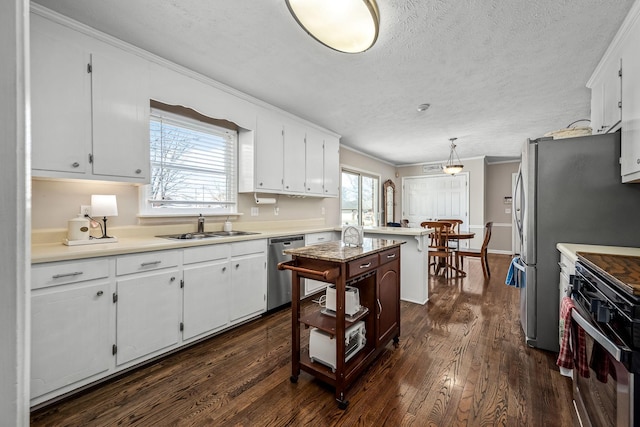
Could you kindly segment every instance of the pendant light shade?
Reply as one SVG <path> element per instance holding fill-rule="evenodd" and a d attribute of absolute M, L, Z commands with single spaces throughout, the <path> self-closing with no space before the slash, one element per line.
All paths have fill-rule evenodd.
<path fill-rule="evenodd" d="M 443 172 L 447 174 L 454 175 L 461 172 L 464 166 L 461 163 L 456 150 L 456 146 L 454 142 L 457 138 L 450 138 L 451 145 L 450 148 L 450 154 L 446 164 L 443 167 Z M 453 158 L 455 154 L 455 159 Z"/>
<path fill-rule="evenodd" d="M 379 28 L 379 13 L 375 0 L 285 0 L 288 8 L 300 26 L 310 35 L 321 43 L 335 50 L 346 53 L 358 53 L 369 49 L 377 40 Z"/>

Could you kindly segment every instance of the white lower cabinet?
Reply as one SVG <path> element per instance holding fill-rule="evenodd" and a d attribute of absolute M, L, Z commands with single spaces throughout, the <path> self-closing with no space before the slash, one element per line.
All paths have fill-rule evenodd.
<path fill-rule="evenodd" d="M 208 245 L 190 248 L 97 258 L 36 264 L 32 267 L 31 322 L 31 405 L 37 405 L 133 366 L 257 316 L 266 311 L 266 238 L 247 241 Z"/>
<path fill-rule="evenodd" d="M 231 269 L 230 316 L 231 322 L 241 321 L 266 311 L 266 279 L 267 275 L 266 260 L 266 239 L 243 242 L 232 243 L 230 265 Z"/>
<path fill-rule="evenodd" d="M 183 286 L 183 340 L 187 340 L 219 330 L 227 326 L 229 322 L 229 300 L 231 272 L 228 258 L 229 244 L 208 246 L 203 248 L 194 248 L 186 249 L 184 253 Z"/>
<path fill-rule="evenodd" d="M 31 277 L 31 368 L 30 395 L 32 403 L 36 404 L 96 380 L 108 374 L 112 364 L 112 351 L 113 337 L 111 325 L 113 320 L 111 296 L 112 282 L 109 276 L 109 258 L 96 258 L 85 260 L 45 263 L 33 266 Z"/>
<path fill-rule="evenodd" d="M 118 257 L 116 261 L 116 271 L 128 273 L 132 271 L 145 271 L 141 273 L 126 274 L 116 278 L 116 343 L 117 347 L 116 360 L 117 366 L 136 360 L 142 360 L 152 357 L 177 344 L 180 339 L 180 325 L 182 316 L 181 273 L 179 268 L 181 251 L 164 251 Z"/>
<path fill-rule="evenodd" d="M 30 387 L 31 397 L 35 398 L 65 387 L 97 376 L 110 368 L 112 356 L 111 351 L 112 345 L 109 326 L 111 305 L 108 280 L 102 280 L 52 287 L 33 291 L 31 301 L 31 378 Z"/>

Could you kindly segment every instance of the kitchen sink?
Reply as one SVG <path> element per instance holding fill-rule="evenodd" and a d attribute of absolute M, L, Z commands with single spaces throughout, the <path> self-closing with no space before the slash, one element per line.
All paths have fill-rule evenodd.
<path fill-rule="evenodd" d="M 228 237 L 246 235 L 259 234 L 255 232 L 235 231 L 215 231 L 217 232 L 193 233 L 188 233 L 168 235 L 160 235 L 155 237 L 164 238 L 174 240 L 193 240 Z"/>
<path fill-rule="evenodd" d="M 207 233 L 218 237 L 224 237 L 239 236 L 246 235 L 261 234 L 256 232 L 236 231 L 216 231 L 218 232 L 213 232 Z"/>

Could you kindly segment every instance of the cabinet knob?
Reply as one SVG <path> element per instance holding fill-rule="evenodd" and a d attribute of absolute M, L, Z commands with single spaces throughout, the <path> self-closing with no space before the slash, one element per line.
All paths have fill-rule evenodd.
<path fill-rule="evenodd" d="M 640 159 L 639 157 L 636 161 L 637 164 L 640 165 Z"/>
<path fill-rule="evenodd" d="M 263 186 L 263 183 L 261 182 L 260 181 L 259 186 Z"/>
<path fill-rule="evenodd" d="M 140 169 L 136 169 L 135 172 L 137 174 L 141 174 L 142 170 Z"/>
<path fill-rule="evenodd" d="M 96 295 L 98 296 L 102 296 L 103 295 L 103 291 L 101 290 L 99 291 L 98 291 Z"/>
<path fill-rule="evenodd" d="M 81 165 L 77 162 L 74 162 L 72 165 L 73 168 L 77 168 Z"/>
<path fill-rule="evenodd" d="M 170 283 L 171 282 L 175 281 L 176 278 L 172 276 L 170 279 Z"/>
<path fill-rule="evenodd" d="M 227 267 L 226 266 L 222 268 L 222 272 L 226 272 Z"/>
<path fill-rule="evenodd" d="M 236 264 L 235 267 L 237 270 L 239 268 L 239 264 Z"/>

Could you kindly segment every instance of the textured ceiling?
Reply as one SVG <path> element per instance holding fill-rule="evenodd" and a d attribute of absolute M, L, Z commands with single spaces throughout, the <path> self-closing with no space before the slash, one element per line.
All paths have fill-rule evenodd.
<path fill-rule="evenodd" d="M 308 36 L 293 20 L 283 0 L 36 0 L 40 4 L 332 130 L 342 135 L 342 144 L 397 165 L 446 160 L 450 137 L 457 137 L 458 153 L 461 159 L 479 156 L 502 157 L 518 156 L 524 139 L 562 128 L 575 120 L 590 117 L 590 94 L 585 85 L 630 8 L 634 0 L 519 0 L 507 2 L 496 0 L 412 0 L 390 1 L 378 0 L 381 19 L 379 41 L 364 54 L 343 54 L 327 48 Z M 432 107 L 424 113 L 417 112 L 416 106 L 428 102 Z"/>

